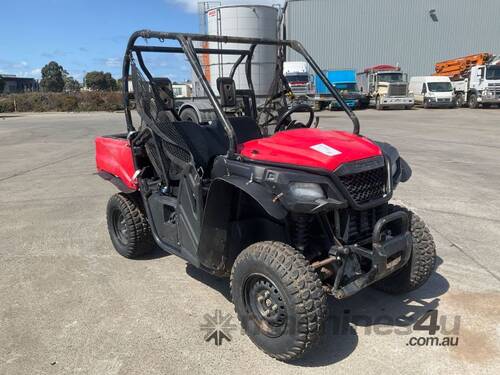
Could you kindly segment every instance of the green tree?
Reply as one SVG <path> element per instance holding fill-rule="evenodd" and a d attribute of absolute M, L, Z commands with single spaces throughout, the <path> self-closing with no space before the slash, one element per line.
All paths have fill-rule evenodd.
<path fill-rule="evenodd" d="M 0 94 L 2 94 L 5 86 L 5 82 L 2 76 L 0 76 Z"/>
<path fill-rule="evenodd" d="M 121 78 L 117 80 L 116 81 L 117 84 L 116 89 L 118 91 L 122 91 L 123 89 L 123 79 Z"/>
<path fill-rule="evenodd" d="M 81 85 L 80 87 L 80 83 L 71 76 L 67 75 L 65 75 L 64 78 L 65 85 L 64 86 L 64 91 L 69 92 L 75 92 L 80 91 Z"/>
<path fill-rule="evenodd" d="M 112 77 L 111 73 L 107 73 L 100 71 L 93 71 L 86 74 L 84 82 L 86 87 L 91 90 L 98 91 L 114 91 L 118 89 L 117 81 Z"/>
<path fill-rule="evenodd" d="M 40 87 L 41 85 L 43 91 L 48 92 L 62 92 L 64 88 L 65 84 L 64 78 L 67 73 L 61 65 L 54 61 L 52 61 L 43 67 L 41 72 L 42 78 L 40 82 Z"/>

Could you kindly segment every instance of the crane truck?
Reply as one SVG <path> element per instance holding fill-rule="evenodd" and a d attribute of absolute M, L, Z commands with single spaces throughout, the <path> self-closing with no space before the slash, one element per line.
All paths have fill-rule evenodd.
<path fill-rule="evenodd" d="M 500 105 L 500 56 L 495 56 L 490 53 L 480 53 L 459 58 L 439 62 L 435 64 L 435 76 L 445 76 L 449 77 L 454 88 L 456 96 L 457 106 L 463 106 L 466 102 L 470 108 L 477 108 L 481 105 L 484 109 L 494 105 Z"/>

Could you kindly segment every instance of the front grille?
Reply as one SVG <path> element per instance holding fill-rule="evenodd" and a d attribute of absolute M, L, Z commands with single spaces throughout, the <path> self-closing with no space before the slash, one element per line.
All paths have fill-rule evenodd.
<path fill-rule="evenodd" d="M 407 85 L 403 83 L 401 84 L 395 83 L 393 83 L 389 85 L 388 92 L 388 96 L 406 96 L 407 94 Z"/>
<path fill-rule="evenodd" d="M 386 191 L 386 173 L 385 166 L 357 173 L 338 176 L 341 182 L 348 192 L 349 194 L 356 203 L 361 204 L 374 200 L 382 198 Z"/>
<path fill-rule="evenodd" d="M 347 216 L 347 220 L 343 240 L 347 243 L 352 243 L 369 238 L 372 234 L 374 226 L 378 220 L 387 214 L 387 205 L 382 205 L 371 209 L 362 211 L 357 211 L 350 209 L 346 210 Z"/>

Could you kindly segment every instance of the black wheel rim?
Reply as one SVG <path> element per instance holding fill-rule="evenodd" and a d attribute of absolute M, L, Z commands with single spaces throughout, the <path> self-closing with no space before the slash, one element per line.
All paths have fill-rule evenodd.
<path fill-rule="evenodd" d="M 287 318 L 288 314 L 285 302 L 281 292 L 271 280 L 265 276 L 260 274 L 253 274 L 248 277 L 244 284 L 244 294 L 245 306 L 249 319 L 253 320 L 255 324 L 262 333 L 269 337 L 278 337 L 282 335 L 286 328 L 287 324 Z"/>
<path fill-rule="evenodd" d="M 114 211 L 112 221 L 113 225 L 113 229 L 115 236 L 119 242 L 123 245 L 127 245 L 128 243 L 128 236 L 126 223 L 124 215 L 119 211 Z"/>

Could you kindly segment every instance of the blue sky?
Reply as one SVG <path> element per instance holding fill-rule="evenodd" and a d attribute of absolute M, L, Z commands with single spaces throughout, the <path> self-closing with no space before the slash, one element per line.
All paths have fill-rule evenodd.
<path fill-rule="evenodd" d="M 166 31 L 198 32 L 197 0 L 4 0 L 0 7 L 1 18 L 0 25 L 0 74 L 11 74 L 39 78 L 41 68 L 51 60 L 58 61 L 72 76 L 81 81 L 85 73 L 94 70 L 110 71 L 117 79 L 121 74 L 120 69 L 124 50 L 129 35 L 134 31 L 143 28 Z M 155 74 L 168 76 L 174 80 L 183 80 L 191 76 L 190 70 L 180 56 L 151 60 Z M 272 3 L 277 1 L 267 0 L 259 0 L 251 3 Z M 247 2 L 241 0 L 234 0 L 226 3 Z"/>

